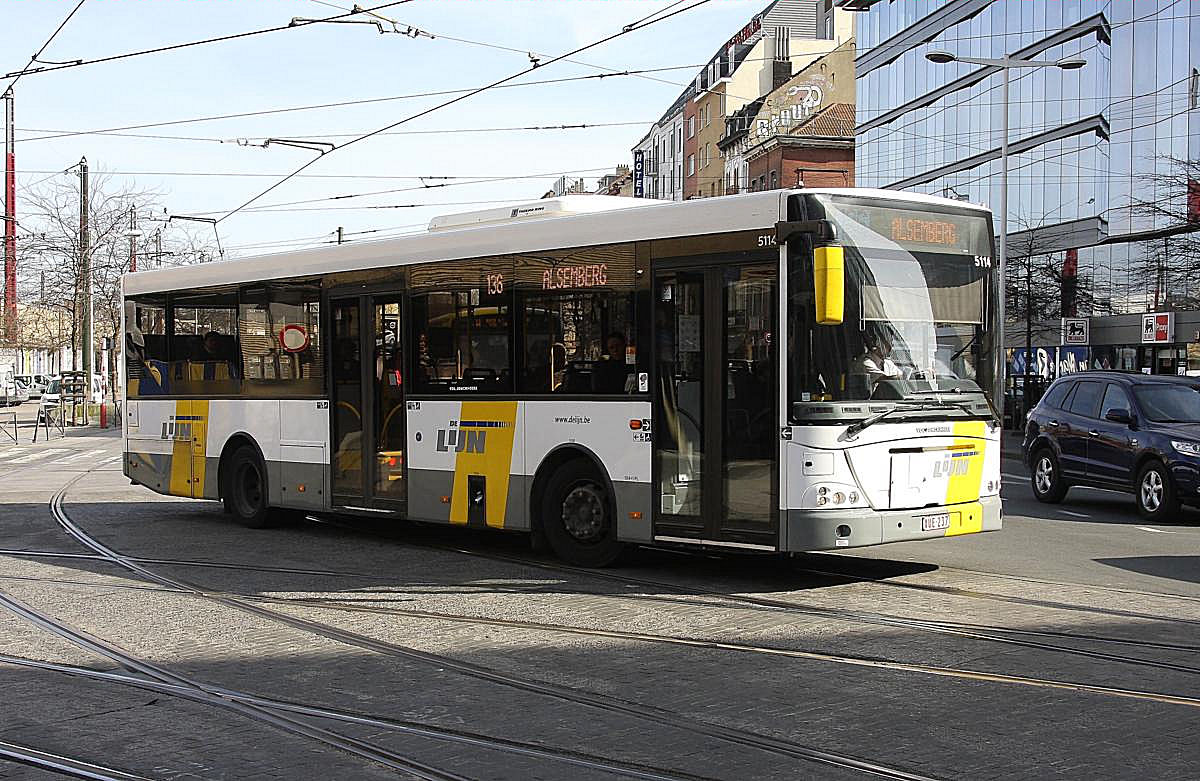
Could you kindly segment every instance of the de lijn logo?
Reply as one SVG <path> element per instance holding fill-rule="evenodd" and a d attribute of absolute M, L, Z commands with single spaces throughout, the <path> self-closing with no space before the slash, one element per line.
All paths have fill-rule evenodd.
<path fill-rule="evenodd" d="M 978 451 L 964 451 L 947 455 L 933 462 L 933 478 L 961 476 L 968 474 L 970 465 L 969 458 L 978 455 Z"/>
<path fill-rule="evenodd" d="M 450 452 L 448 451 L 484 454 L 485 450 L 487 429 L 511 427 L 511 423 L 504 421 L 465 420 L 461 421 L 451 420 L 448 429 L 438 429 L 437 452 Z"/>
<path fill-rule="evenodd" d="M 187 440 L 192 438 L 192 421 L 201 419 L 197 416 L 169 416 L 168 420 L 162 422 L 162 428 L 160 438 L 164 440 L 171 439 Z"/>

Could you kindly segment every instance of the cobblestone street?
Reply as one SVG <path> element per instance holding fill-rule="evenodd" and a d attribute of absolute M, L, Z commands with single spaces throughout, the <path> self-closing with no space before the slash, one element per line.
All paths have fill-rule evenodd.
<path fill-rule="evenodd" d="M 119 470 L 119 439 L 96 433 L 0 451 L 3 545 L 0 669 L 7 708 L 0 718 L 0 742 L 146 778 L 707 778 L 1193 778 L 1194 736 L 1200 724 L 1196 632 L 1200 619 L 1200 583 L 1117 568 L 1066 567 L 1059 547 L 1116 546 L 1130 533 L 1122 497 L 1105 495 L 1089 509 L 1095 520 L 1037 517 L 1026 484 L 1011 480 L 1007 529 L 999 534 L 873 549 L 860 556 L 814 554 L 783 560 L 638 550 L 620 567 L 585 572 L 530 552 L 524 537 L 339 519 L 265 531 L 237 527 L 212 503 L 172 500 L 129 485 Z M 1176 558 L 1198 532 L 1192 517 L 1165 534 L 1140 533 L 1138 552 Z M 45 771 L 0 762 L 0 778 L 44 778 Z"/>

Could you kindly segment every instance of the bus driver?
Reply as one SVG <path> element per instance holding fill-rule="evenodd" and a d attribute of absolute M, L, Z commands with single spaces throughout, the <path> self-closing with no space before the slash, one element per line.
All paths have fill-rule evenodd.
<path fill-rule="evenodd" d="M 868 329 L 864 334 L 865 352 L 857 357 L 851 364 L 849 374 L 857 380 L 859 387 L 863 387 L 864 379 L 868 398 L 881 380 L 902 378 L 902 371 L 890 357 L 892 350 L 892 339 L 885 329 L 876 326 Z"/>

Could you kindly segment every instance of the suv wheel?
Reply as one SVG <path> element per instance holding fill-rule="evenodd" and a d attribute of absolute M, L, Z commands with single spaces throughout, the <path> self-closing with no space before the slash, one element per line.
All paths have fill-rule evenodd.
<path fill-rule="evenodd" d="M 1176 519 L 1180 510 L 1180 504 L 1166 467 L 1161 463 L 1152 461 L 1144 466 L 1139 473 L 1136 491 L 1136 497 L 1139 513 L 1147 519 L 1161 522 Z"/>
<path fill-rule="evenodd" d="M 1068 487 L 1062 476 L 1057 459 L 1049 448 L 1043 448 L 1036 453 L 1032 461 L 1033 467 L 1031 475 L 1031 482 L 1034 495 L 1040 501 L 1046 503 L 1060 503 L 1067 493 Z"/>

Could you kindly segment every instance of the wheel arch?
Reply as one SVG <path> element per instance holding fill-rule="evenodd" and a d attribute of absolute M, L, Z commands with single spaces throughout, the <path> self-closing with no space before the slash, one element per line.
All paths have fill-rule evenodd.
<path fill-rule="evenodd" d="M 1131 476 L 1131 481 L 1136 491 L 1137 485 L 1137 479 L 1142 471 L 1149 463 L 1156 462 L 1162 466 L 1167 477 L 1172 478 L 1171 471 L 1167 462 L 1161 453 L 1151 450 L 1146 450 L 1135 459 L 1134 466 Z"/>
<path fill-rule="evenodd" d="M 563 443 L 546 452 L 534 473 L 534 477 L 529 493 L 529 507 L 531 531 L 538 531 L 542 525 L 541 508 L 544 491 L 552 475 L 565 464 L 574 460 L 585 460 L 601 478 L 610 501 L 615 509 L 615 493 L 608 471 L 594 451 L 584 445 L 577 443 Z"/>
<path fill-rule="evenodd" d="M 227 466 L 233 453 L 245 445 L 249 445 L 255 452 L 263 467 L 263 477 L 264 481 L 269 479 L 266 460 L 259 444 L 252 435 L 244 431 L 237 431 L 230 435 L 226 440 L 222 448 L 218 463 L 218 474 L 217 487 L 219 499 L 225 499 L 224 493 L 226 484 Z"/>

